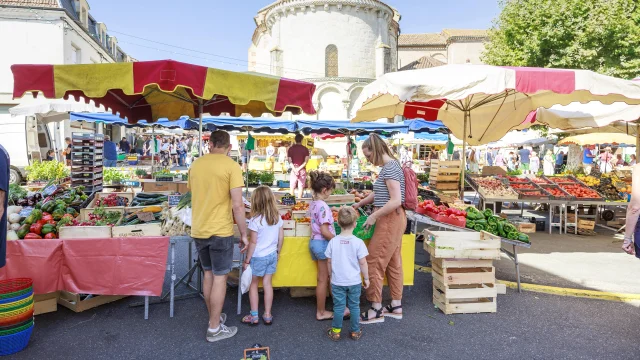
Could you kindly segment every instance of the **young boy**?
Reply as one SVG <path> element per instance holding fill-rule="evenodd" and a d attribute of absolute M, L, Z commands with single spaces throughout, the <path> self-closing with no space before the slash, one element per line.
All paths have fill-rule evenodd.
<path fill-rule="evenodd" d="M 342 230 L 341 234 L 335 237 L 329 242 L 325 254 L 328 259 L 329 272 L 331 276 L 331 284 L 334 306 L 334 314 L 343 314 L 347 305 L 352 315 L 350 320 L 351 330 L 350 336 L 354 340 L 359 340 L 362 334 L 359 324 L 359 317 L 352 314 L 360 314 L 359 306 L 362 282 L 360 274 L 364 277 L 364 289 L 368 288 L 370 283 L 366 258 L 368 251 L 363 241 L 352 234 L 358 217 L 357 211 L 350 207 L 342 207 L 339 211 L 337 220 Z M 333 316 L 332 328 L 328 330 L 327 335 L 332 341 L 340 341 L 343 316 Z"/>

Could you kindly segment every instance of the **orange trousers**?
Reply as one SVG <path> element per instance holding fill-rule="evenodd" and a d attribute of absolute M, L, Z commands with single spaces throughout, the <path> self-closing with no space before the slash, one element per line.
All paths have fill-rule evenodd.
<path fill-rule="evenodd" d="M 401 207 L 394 211 L 377 219 L 373 236 L 369 244 L 367 260 L 369 273 L 370 285 L 366 292 L 367 301 L 378 303 L 382 303 L 382 292 L 384 276 L 386 275 L 391 294 L 392 300 L 401 300 L 403 291 L 403 275 L 401 251 L 402 238 L 406 228 L 407 220 L 404 209 Z"/>

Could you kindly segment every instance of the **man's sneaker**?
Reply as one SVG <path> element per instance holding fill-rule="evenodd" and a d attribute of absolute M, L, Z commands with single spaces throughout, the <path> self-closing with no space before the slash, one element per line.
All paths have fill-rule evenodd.
<path fill-rule="evenodd" d="M 213 332 L 208 330 L 206 336 L 206 340 L 209 342 L 214 342 L 225 339 L 230 338 L 236 335 L 237 331 L 237 327 L 226 327 L 225 325 L 221 324 L 219 329 L 217 332 Z"/>
<path fill-rule="evenodd" d="M 225 313 L 221 313 L 220 320 L 220 324 L 225 324 L 225 323 L 227 319 L 227 315 Z M 209 322 L 209 326 L 210 328 L 210 324 Z"/>

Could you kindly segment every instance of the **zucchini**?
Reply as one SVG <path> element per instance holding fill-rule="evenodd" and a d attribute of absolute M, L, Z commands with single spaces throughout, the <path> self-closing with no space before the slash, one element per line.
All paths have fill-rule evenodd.
<path fill-rule="evenodd" d="M 158 193 L 145 193 L 141 192 L 136 195 L 136 198 L 145 199 L 152 199 L 165 196 L 165 195 Z"/>

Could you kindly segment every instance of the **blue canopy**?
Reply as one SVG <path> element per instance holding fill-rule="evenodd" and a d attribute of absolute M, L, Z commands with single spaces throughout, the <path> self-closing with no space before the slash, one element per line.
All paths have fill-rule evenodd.
<path fill-rule="evenodd" d="M 449 135 L 445 134 L 438 133 L 434 134 L 428 133 L 416 133 L 414 136 L 415 139 L 431 141 L 448 141 Z"/>
<path fill-rule="evenodd" d="M 105 124 L 115 125 L 120 126 L 124 126 L 128 128 L 139 127 L 146 127 L 149 125 L 146 123 L 140 123 L 132 124 L 128 123 L 126 119 L 123 119 L 118 116 L 114 115 L 110 113 L 84 113 L 70 112 L 69 114 L 71 122 L 72 121 L 86 122 L 90 123 L 101 122 Z"/>
<path fill-rule="evenodd" d="M 446 134 L 450 133 L 447 127 L 439 120 L 432 121 L 428 121 L 420 119 L 415 120 L 408 120 L 398 124 L 406 125 L 409 131 L 416 133 L 442 133 Z"/>
<path fill-rule="evenodd" d="M 297 125 L 295 121 L 287 120 L 256 118 L 249 118 L 229 117 L 219 116 L 217 117 L 203 117 L 202 119 L 203 125 L 212 126 L 217 129 L 229 131 L 255 131 L 273 133 L 292 133 L 297 131 Z M 198 123 L 199 119 L 193 119 L 194 122 Z"/>
<path fill-rule="evenodd" d="M 198 121 L 194 121 L 188 117 L 181 117 L 180 119 L 173 121 L 168 120 L 167 118 L 163 118 L 152 124 L 146 124 L 149 126 L 151 125 L 166 128 L 174 129 L 197 130 L 199 129 L 199 125 Z M 203 129 L 207 129 L 207 127 L 203 125 Z"/>
<path fill-rule="evenodd" d="M 355 135 L 360 135 L 373 133 L 384 134 L 407 133 L 407 126 L 402 124 L 390 123 L 380 123 L 370 122 L 352 123 L 348 121 L 317 121 L 301 120 L 297 122 L 298 126 L 298 130 L 306 135 L 313 134 L 321 134 L 325 133 L 332 134 Z"/>

